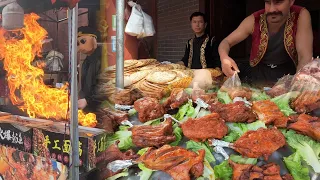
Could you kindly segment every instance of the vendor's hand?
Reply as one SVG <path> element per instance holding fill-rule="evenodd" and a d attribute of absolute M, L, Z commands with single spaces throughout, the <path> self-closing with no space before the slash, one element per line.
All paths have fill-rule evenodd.
<path fill-rule="evenodd" d="M 79 99 L 78 102 L 78 109 L 83 109 L 87 106 L 87 102 L 86 99 L 82 98 L 84 99 Z"/>
<path fill-rule="evenodd" d="M 229 77 L 233 76 L 235 72 L 239 73 L 240 72 L 239 69 L 237 65 L 233 59 L 229 57 L 225 57 L 227 58 L 221 59 L 221 64 L 223 73 L 227 76 Z"/>
<path fill-rule="evenodd" d="M 213 81 L 210 71 L 206 69 L 197 69 L 199 70 L 194 70 L 194 75 L 193 80 L 191 84 L 192 85 L 194 89 L 207 89 L 212 87 Z"/>

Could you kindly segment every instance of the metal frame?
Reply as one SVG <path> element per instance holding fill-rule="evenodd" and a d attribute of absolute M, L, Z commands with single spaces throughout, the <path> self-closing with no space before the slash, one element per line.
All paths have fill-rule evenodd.
<path fill-rule="evenodd" d="M 116 87 L 119 88 L 123 89 L 124 87 L 124 17 L 125 1 L 123 0 L 117 0 L 116 3 L 116 44 L 117 42 L 116 51 Z"/>

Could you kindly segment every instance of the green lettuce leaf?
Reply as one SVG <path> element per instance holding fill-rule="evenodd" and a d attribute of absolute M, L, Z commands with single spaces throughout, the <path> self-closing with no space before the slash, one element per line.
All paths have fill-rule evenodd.
<path fill-rule="evenodd" d="M 239 138 L 246 132 L 249 130 L 256 130 L 260 128 L 266 128 L 265 123 L 261 121 L 255 121 L 255 122 L 247 124 L 243 123 L 226 123 L 228 127 L 228 132 L 227 136 L 224 137 L 223 140 L 229 142 L 233 142 L 237 140 Z"/>
<path fill-rule="evenodd" d="M 113 144 L 117 141 L 119 140 L 119 142 L 118 146 L 120 150 L 127 150 L 132 148 L 133 147 L 134 147 L 131 136 L 132 136 L 132 132 L 127 130 L 127 127 L 125 126 L 120 126 L 120 130 L 114 133 L 113 135 L 107 136 L 107 147 L 108 147 Z"/>
<path fill-rule="evenodd" d="M 298 134 L 294 131 L 292 130 L 288 130 L 290 131 L 284 132 L 284 136 L 285 135 L 288 145 L 297 151 L 295 152 L 298 153 L 308 165 L 310 165 L 316 173 L 320 173 L 320 163 L 319 159 L 320 151 L 320 143 L 317 142 L 310 138 L 310 137 Z"/>
<path fill-rule="evenodd" d="M 270 99 L 270 95 L 269 97 L 265 92 L 258 89 L 253 88 L 249 88 L 252 90 L 252 95 L 251 100 L 253 101 L 257 101 L 266 100 Z"/>
<path fill-rule="evenodd" d="M 215 159 L 212 153 L 213 150 L 212 147 L 209 146 L 204 143 L 198 142 L 196 142 L 191 140 L 186 143 L 186 148 L 191 150 L 195 152 L 197 152 L 197 151 L 202 149 L 205 150 L 205 159 L 210 163 L 215 162 Z"/>
<path fill-rule="evenodd" d="M 296 114 L 296 112 L 291 109 L 290 104 L 290 100 L 297 97 L 300 93 L 301 92 L 294 91 L 276 97 L 270 100 L 273 102 L 278 106 L 282 113 L 286 115 L 287 116 L 289 116 L 293 114 Z"/>
<path fill-rule="evenodd" d="M 308 168 L 303 166 L 302 163 L 302 158 L 297 152 L 287 157 L 284 158 L 284 163 L 285 161 L 286 166 L 295 180 L 308 180 L 310 179 L 309 174 L 309 170 Z"/>
<path fill-rule="evenodd" d="M 178 121 L 179 119 L 179 121 L 184 119 L 185 116 L 190 117 L 194 112 L 193 104 L 191 100 L 190 99 L 187 103 L 180 107 L 178 113 L 174 116 Z"/>
<path fill-rule="evenodd" d="M 204 160 L 204 168 L 203 175 L 200 177 L 196 179 L 198 180 L 215 180 L 215 176 L 214 171 L 209 162 L 205 159 Z"/>
<path fill-rule="evenodd" d="M 129 175 L 128 170 L 129 169 L 126 169 L 120 173 L 117 174 L 106 179 L 107 180 L 115 180 L 119 178 L 128 176 Z"/>
<path fill-rule="evenodd" d="M 221 163 L 221 164 L 214 166 L 214 172 L 216 179 L 223 180 L 230 180 L 232 179 L 233 171 L 232 167 L 229 164 L 227 160 L 226 160 Z"/>
<path fill-rule="evenodd" d="M 237 155 L 232 154 L 230 157 L 231 160 L 236 163 L 241 164 L 251 164 L 255 165 L 257 163 L 257 159 L 255 158 L 247 158 Z"/>
<path fill-rule="evenodd" d="M 176 123 L 174 126 L 174 128 L 173 132 L 176 138 L 177 139 L 173 142 L 169 144 L 172 146 L 177 146 L 180 142 L 182 138 L 183 135 L 182 130 Z"/>
<path fill-rule="evenodd" d="M 227 92 L 223 92 L 219 90 L 217 93 L 217 97 L 220 102 L 226 104 L 232 103 L 232 99 L 230 97 Z"/>

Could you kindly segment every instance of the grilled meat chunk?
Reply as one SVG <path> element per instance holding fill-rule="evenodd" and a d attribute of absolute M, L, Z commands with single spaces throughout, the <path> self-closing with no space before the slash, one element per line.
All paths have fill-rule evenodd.
<path fill-rule="evenodd" d="M 144 125 L 134 126 L 131 128 L 132 134 L 132 140 L 134 144 L 138 147 L 153 147 L 151 146 L 159 147 L 165 144 L 171 143 L 172 142 L 176 139 L 174 134 L 173 133 L 172 125 L 172 121 L 171 119 L 167 119 L 167 120 L 158 125 L 153 125 L 155 126 L 149 125 Z"/>
<path fill-rule="evenodd" d="M 173 147 L 169 145 L 165 145 L 158 149 L 149 148 L 147 152 L 139 158 L 139 161 L 143 162 L 146 167 L 151 169 L 163 171 L 171 175 L 174 180 L 190 180 L 190 173 L 195 177 L 199 177 L 199 175 L 202 175 L 204 166 L 203 167 L 203 163 L 205 152 L 204 150 L 199 150 L 198 154 L 180 147 Z"/>
<path fill-rule="evenodd" d="M 272 163 L 267 164 L 260 167 L 254 165 L 248 164 L 239 164 L 235 163 L 230 160 L 229 159 L 229 163 L 233 169 L 233 175 L 232 180 L 293 180 L 292 176 L 290 174 L 286 174 L 283 178 L 280 175 L 280 166 L 276 164 Z"/>
<path fill-rule="evenodd" d="M 213 112 L 218 113 L 221 117 L 223 119 L 227 122 L 253 122 L 257 120 L 256 115 L 252 112 L 251 108 L 247 107 L 243 101 L 236 101 L 238 102 L 228 104 L 224 104 L 219 102 L 216 102 L 210 105 L 210 111 Z"/>
<path fill-rule="evenodd" d="M 252 110 L 258 115 L 259 120 L 261 120 L 265 122 L 265 124 L 270 125 L 268 124 L 273 124 L 277 127 L 286 127 L 289 119 L 283 114 L 275 103 L 269 100 L 265 100 L 261 101 L 257 101 L 253 102 Z"/>
<path fill-rule="evenodd" d="M 171 92 L 170 97 L 165 101 L 164 106 L 165 107 L 170 109 L 174 109 L 178 108 L 188 101 L 190 95 L 185 92 L 183 88 L 174 88 Z"/>
<path fill-rule="evenodd" d="M 110 146 L 96 158 L 97 167 L 100 172 L 99 173 L 99 180 L 102 180 L 115 175 L 121 172 L 121 170 L 118 172 L 113 172 L 107 168 L 107 164 L 113 161 L 118 160 L 124 160 L 137 159 L 140 157 L 131 150 L 129 150 L 125 152 L 124 153 L 120 151 L 117 145 L 119 142 L 119 141 Z"/>
<path fill-rule="evenodd" d="M 115 93 L 114 100 L 114 101 L 116 104 L 125 105 L 131 105 L 138 99 L 143 97 L 141 91 L 137 89 L 130 90 L 126 89 L 122 89 L 124 90 L 117 91 L 117 93 Z"/>
<path fill-rule="evenodd" d="M 138 115 L 139 121 L 143 123 L 149 121 L 149 120 L 153 120 L 163 116 L 165 112 L 164 108 L 159 102 L 157 99 L 148 97 L 144 97 L 134 102 L 134 107 L 138 113 Z"/>
<path fill-rule="evenodd" d="M 320 108 L 320 91 L 305 91 L 301 93 L 291 104 L 295 111 L 299 113 L 308 113 L 319 108 Z"/>
<path fill-rule="evenodd" d="M 288 128 L 296 131 L 301 134 L 306 135 L 318 141 L 320 141 L 320 118 L 316 117 L 313 117 L 305 114 L 301 114 L 298 118 L 298 121 L 292 124 L 290 124 Z"/>
<path fill-rule="evenodd" d="M 235 99 L 233 98 L 238 97 L 247 98 L 245 99 L 250 100 L 252 96 L 252 91 L 248 88 L 244 87 L 240 86 L 242 87 L 227 88 L 223 86 L 222 86 L 220 90 L 226 92 L 227 92 L 231 99 Z"/>
<path fill-rule="evenodd" d="M 285 145 L 286 141 L 284 136 L 278 129 L 274 128 L 264 129 L 265 128 L 261 128 L 256 131 L 248 131 L 239 138 L 233 145 L 234 149 L 242 155 L 248 157 L 253 158 L 257 158 L 262 156 L 267 160 L 268 158 L 272 153 Z"/>
<path fill-rule="evenodd" d="M 181 125 L 182 130 L 184 135 L 185 136 L 190 139 L 195 141 L 200 142 L 204 141 L 210 138 L 222 139 L 227 133 L 228 132 L 228 128 L 224 121 L 220 118 L 219 114 L 215 113 L 214 113 L 195 119 L 189 119 Z"/>
<path fill-rule="evenodd" d="M 99 109 L 97 113 L 96 112 L 98 123 L 98 125 L 97 126 L 105 130 L 110 133 L 113 133 L 114 131 L 121 123 L 122 122 L 129 119 L 128 113 L 122 111 L 114 110 L 113 110 L 109 108 L 102 108 L 104 109 Z"/>
<path fill-rule="evenodd" d="M 217 93 L 206 93 L 205 90 L 198 88 L 200 89 L 193 89 L 191 97 L 192 97 L 193 102 L 197 102 L 195 101 L 199 98 L 203 100 L 204 102 L 209 103 L 214 103 L 216 101 Z"/>

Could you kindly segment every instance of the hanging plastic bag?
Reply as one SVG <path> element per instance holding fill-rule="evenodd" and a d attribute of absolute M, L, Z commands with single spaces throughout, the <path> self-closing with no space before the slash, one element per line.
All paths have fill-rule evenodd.
<path fill-rule="evenodd" d="M 278 80 L 276 84 L 270 89 L 267 89 L 266 91 L 267 95 L 272 96 L 270 97 L 274 97 L 279 96 L 288 92 L 289 92 L 291 86 L 292 78 L 293 80 L 293 75 L 288 75 L 284 76 Z"/>
<path fill-rule="evenodd" d="M 155 32 L 155 30 L 153 22 L 152 17 L 147 14 L 146 13 L 142 11 L 143 19 L 143 33 L 142 37 L 145 37 L 154 36 Z"/>
<path fill-rule="evenodd" d="M 245 87 L 242 86 L 241 81 L 239 77 L 237 72 L 235 72 L 235 74 L 231 77 L 226 80 L 220 89 L 220 92 L 226 92 L 232 100 L 236 98 L 236 97 L 240 97 L 244 99 L 244 101 L 251 99 L 252 95 L 252 91 L 249 88 Z"/>
<path fill-rule="evenodd" d="M 125 30 L 126 33 L 132 36 L 139 36 L 142 32 L 143 34 L 144 28 L 144 21 L 142 12 L 141 7 L 140 5 L 136 4 L 134 5 L 133 5 L 131 14 L 127 23 Z"/>

